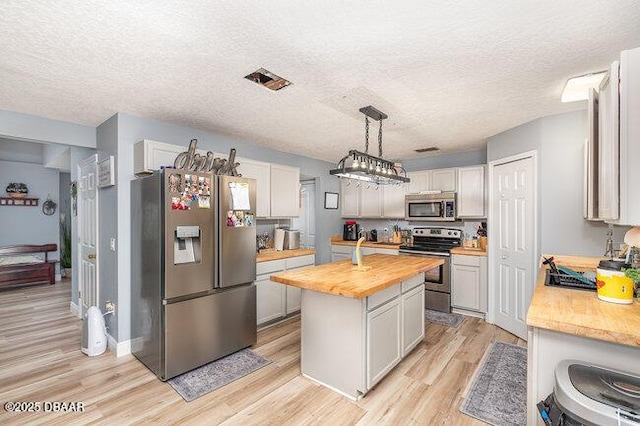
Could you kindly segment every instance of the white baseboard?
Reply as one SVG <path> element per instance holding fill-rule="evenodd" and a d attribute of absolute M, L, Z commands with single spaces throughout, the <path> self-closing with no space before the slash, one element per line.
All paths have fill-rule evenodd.
<path fill-rule="evenodd" d="M 62 277 L 60 273 L 56 273 L 55 276 L 55 281 L 57 282 L 61 281 Z"/>
<path fill-rule="evenodd" d="M 107 333 L 108 342 L 108 348 L 118 357 L 119 357 L 131 354 L 131 341 L 129 340 L 122 342 L 117 342 L 111 335 Z"/>
<path fill-rule="evenodd" d="M 70 310 L 73 315 L 79 318 L 81 318 L 81 316 L 79 306 L 72 301 L 70 301 Z"/>

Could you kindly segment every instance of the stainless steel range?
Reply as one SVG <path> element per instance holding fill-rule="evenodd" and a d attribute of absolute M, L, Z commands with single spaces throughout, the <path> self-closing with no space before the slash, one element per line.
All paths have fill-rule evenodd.
<path fill-rule="evenodd" d="M 412 230 L 412 245 L 401 245 L 399 251 L 401 255 L 427 256 L 430 257 L 442 257 L 446 263 L 425 273 L 425 308 L 445 312 L 451 312 L 451 299 L 450 295 L 451 289 L 450 266 L 450 249 L 461 245 L 462 230 L 436 227 L 417 227 Z"/>

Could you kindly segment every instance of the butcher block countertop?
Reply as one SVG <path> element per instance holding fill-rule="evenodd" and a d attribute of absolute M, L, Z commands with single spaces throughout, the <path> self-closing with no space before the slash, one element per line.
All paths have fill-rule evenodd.
<path fill-rule="evenodd" d="M 353 298 L 362 299 L 409 278 L 443 264 L 444 260 L 440 258 L 386 255 L 382 254 L 374 254 L 362 256 L 363 265 L 372 267 L 367 271 L 358 271 L 356 266 L 347 259 L 325 264 L 303 268 L 289 272 L 271 275 L 271 280 L 281 283 L 310 290 Z"/>
<path fill-rule="evenodd" d="M 256 258 L 256 263 L 275 260 L 285 259 L 288 258 L 301 256 L 315 254 L 315 249 L 296 249 L 294 250 L 271 251 L 269 252 L 257 253 Z"/>
<path fill-rule="evenodd" d="M 486 250 L 478 249 L 472 249 L 461 247 L 455 247 L 450 250 L 451 255 L 452 254 L 461 255 L 482 256 L 486 257 L 488 255 L 487 254 Z"/>
<path fill-rule="evenodd" d="M 361 247 L 394 249 L 398 250 L 401 244 L 400 243 L 396 244 L 392 244 L 386 243 L 382 244 L 374 242 L 366 242 L 366 241 L 361 244 Z M 331 236 L 331 245 L 343 245 L 356 247 L 357 241 L 347 241 L 343 240 L 341 236 Z"/>
<path fill-rule="evenodd" d="M 527 325 L 559 332 L 632 346 L 640 346 L 640 304 L 635 298 L 633 304 L 623 305 L 599 300 L 595 291 L 589 291 L 545 286 L 544 281 L 547 267 L 543 265 L 540 269 L 538 279 L 527 315 Z M 578 271 L 595 270 L 601 258 L 564 256 L 554 256 L 556 264 L 565 266 Z"/>

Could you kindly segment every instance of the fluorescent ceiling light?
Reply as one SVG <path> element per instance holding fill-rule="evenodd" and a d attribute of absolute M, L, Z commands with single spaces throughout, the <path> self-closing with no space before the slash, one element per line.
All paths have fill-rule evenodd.
<path fill-rule="evenodd" d="M 564 87 L 561 98 L 561 102 L 571 102 L 584 100 L 588 100 L 588 93 L 590 88 L 594 88 L 597 92 L 600 84 L 607 71 L 602 71 L 600 72 L 592 73 L 568 79 Z"/>

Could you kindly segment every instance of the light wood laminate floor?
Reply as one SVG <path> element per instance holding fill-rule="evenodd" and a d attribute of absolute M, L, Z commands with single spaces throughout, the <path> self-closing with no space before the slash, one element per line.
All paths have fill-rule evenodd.
<path fill-rule="evenodd" d="M 80 352 L 81 321 L 69 312 L 70 283 L 64 282 L 52 286 L 40 286 L 0 292 L 0 401 L 39 401 L 84 402 L 83 413 L 12 413 L 0 408 L 0 424 L 44 424 L 51 425 L 90 424 L 147 424 L 261 425 L 308 424 L 351 425 L 390 424 L 399 425 L 452 424 L 459 425 L 483 423 L 460 413 L 458 409 L 470 379 L 490 342 L 496 340 L 526 345 L 524 341 L 481 320 L 469 317 L 456 329 L 429 323 L 425 340 L 361 401 L 353 402 L 300 376 L 300 320 L 296 317 L 260 332 L 254 350 L 274 362 L 260 370 L 187 404 L 169 385 L 160 381 L 131 355 L 117 358 L 109 351 L 97 357 L 88 357 Z"/>

